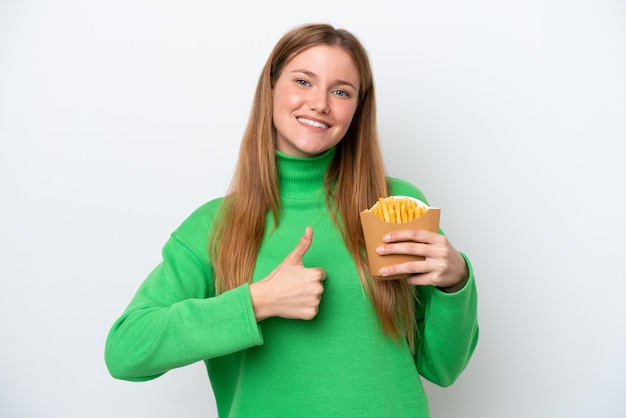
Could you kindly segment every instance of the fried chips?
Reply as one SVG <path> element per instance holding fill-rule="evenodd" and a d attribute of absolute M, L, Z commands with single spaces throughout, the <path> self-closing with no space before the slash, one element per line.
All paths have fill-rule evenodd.
<path fill-rule="evenodd" d="M 369 209 L 364 210 L 363 212 L 370 212 L 374 214 L 379 218 L 389 223 L 403 223 L 410 222 L 422 216 L 428 209 L 425 205 L 419 204 L 417 200 L 412 198 L 401 196 L 390 196 L 385 198 L 381 198 Z"/>

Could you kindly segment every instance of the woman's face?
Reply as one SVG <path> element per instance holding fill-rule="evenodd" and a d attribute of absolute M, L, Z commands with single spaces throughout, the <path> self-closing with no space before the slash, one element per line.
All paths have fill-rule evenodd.
<path fill-rule="evenodd" d="M 276 131 L 276 148 L 286 154 L 299 157 L 310 157 L 323 153 L 338 144 L 347 132 L 357 107 L 359 87 L 359 74 L 350 56 L 341 47 L 321 45 L 309 48 L 295 56 L 283 69 L 273 89 L 273 121 Z"/>

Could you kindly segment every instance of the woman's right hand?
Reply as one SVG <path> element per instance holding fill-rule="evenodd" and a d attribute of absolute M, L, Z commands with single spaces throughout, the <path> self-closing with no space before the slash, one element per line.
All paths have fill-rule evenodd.
<path fill-rule="evenodd" d="M 324 288 L 322 282 L 327 277 L 324 268 L 306 268 L 301 260 L 311 246 L 313 232 L 311 227 L 307 227 L 301 240 L 294 249 L 266 278 L 250 284 L 250 293 L 257 322 L 269 317 L 276 316 L 285 318 L 309 320 L 314 318 L 317 314 Z"/>

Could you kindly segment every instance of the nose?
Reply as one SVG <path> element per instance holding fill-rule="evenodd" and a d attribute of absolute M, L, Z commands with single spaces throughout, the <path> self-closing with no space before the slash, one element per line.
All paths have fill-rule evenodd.
<path fill-rule="evenodd" d="M 308 102 L 308 105 L 311 110 L 324 114 L 326 114 L 330 111 L 328 96 L 325 91 L 317 90 L 313 90 L 315 91 L 311 91 Z"/>

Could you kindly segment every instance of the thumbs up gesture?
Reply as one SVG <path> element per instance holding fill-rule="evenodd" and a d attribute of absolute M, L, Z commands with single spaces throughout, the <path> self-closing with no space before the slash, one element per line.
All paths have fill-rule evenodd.
<path fill-rule="evenodd" d="M 321 268 L 306 268 L 302 261 L 303 257 L 309 249 L 312 243 L 313 232 L 311 227 L 307 227 L 303 236 L 300 241 L 292 251 L 267 277 L 250 285 L 251 298 L 257 321 L 273 316 L 294 319 L 310 320 L 316 317 L 324 288 L 322 282 L 326 277 L 326 271 Z"/>

